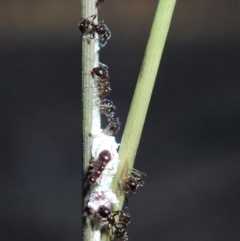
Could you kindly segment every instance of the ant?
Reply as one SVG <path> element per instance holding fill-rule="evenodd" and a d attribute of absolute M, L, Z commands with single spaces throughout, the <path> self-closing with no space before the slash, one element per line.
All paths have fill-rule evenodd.
<path fill-rule="evenodd" d="M 95 33 L 97 33 L 99 38 L 99 43 L 100 47 L 104 47 L 111 36 L 111 33 L 109 29 L 105 23 L 104 25 L 104 21 L 101 21 L 97 23 L 99 24 L 95 24 L 94 21 L 97 16 L 96 14 L 93 15 L 87 18 L 82 19 L 79 24 L 79 29 L 83 37 L 87 35 L 90 35 L 90 38 L 93 39 L 95 38 Z M 92 18 L 91 20 L 89 19 Z"/>
<path fill-rule="evenodd" d="M 115 230 L 113 233 L 114 237 L 121 240 L 126 241 L 127 239 L 127 230 L 126 232 L 127 227 L 130 222 L 130 217 L 122 211 L 121 210 L 112 212 L 111 211 L 110 209 L 103 205 L 99 207 L 99 208 L 95 214 L 102 222 L 107 222 L 109 226 L 109 228 L 114 226 Z M 116 217 L 119 213 L 120 215 L 120 221 L 118 222 L 115 221 L 115 215 Z"/>
<path fill-rule="evenodd" d="M 128 194 L 132 195 L 136 193 L 136 191 L 142 187 L 143 187 L 144 183 L 143 178 L 147 176 L 146 174 L 137 170 L 133 168 L 131 172 L 129 177 L 125 179 L 123 185 L 120 186 L 122 186 L 122 190 L 127 194 Z"/>
<path fill-rule="evenodd" d="M 117 110 L 116 106 L 113 105 L 113 102 L 107 99 L 102 99 L 100 105 L 100 112 L 106 116 L 108 120 L 109 123 L 107 127 L 105 128 L 104 132 L 109 135 L 111 135 L 115 134 L 119 131 L 121 124 L 120 120 L 119 119 L 116 114 Z"/>
<path fill-rule="evenodd" d="M 112 226 L 114 226 L 116 224 L 115 217 L 117 215 L 122 211 L 117 211 L 111 212 L 111 210 L 107 207 L 103 205 L 101 205 L 95 213 L 94 211 L 94 215 L 100 220 L 105 223 L 108 223 L 109 227 Z"/>
<path fill-rule="evenodd" d="M 105 205 L 100 205 L 96 211 L 90 208 L 89 210 L 92 215 L 93 218 L 97 218 L 100 222 L 104 224 L 104 223 L 108 225 L 107 228 L 112 228 L 112 234 L 114 237 L 115 238 L 119 239 L 122 241 L 127 241 L 127 233 L 126 229 L 130 222 L 130 218 L 129 214 L 126 213 L 121 210 L 113 211 L 109 210 L 111 209 Z M 115 218 L 117 215 L 121 215 L 119 216 L 119 220 L 120 221 L 116 222 Z M 115 229 L 113 233 L 113 228 Z M 94 190 L 93 190 L 93 191 L 97 192 Z M 99 196 L 102 197 L 102 196 L 103 195 Z"/>
<path fill-rule="evenodd" d="M 119 222 L 114 224 L 115 230 L 113 234 L 115 239 L 116 238 L 119 239 L 123 241 L 127 241 L 128 240 L 127 233 L 127 229 L 126 231 L 128 224 L 129 226 L 130 220 L 130 216 L 127 214 L 121 211 L 121 216 L 120 214 Z"/>
<path fill-rule="evenodd" d="M 106 206 L 106 204 L 102 205 L 100 205 L 96 211 L 90 208 L 89 212 L 95 216 L 93 217 L 97 217 L 100 221 L 104 223 L 108 223 L 109 228 L 110 227 L 112 226 L 112 227 L 116 225 L 115 216 L 119 215 L 120 213 L 120 217 L 121 223 L 128 224 L 130 221 L 130 217 L 122 211 L 121 210 L 115 211 L 112 212 L 109 207 Z M 97 193 L 98 197 L 99 195 L 93 188 L 93 191 Z M 104 195 L 105 194 L 99 196 L 102 197 L 106 195 Z"/>
<path fill-rule="evenodd" d="M 89 170 L 89 174 L 90 172 L 89 178 L 90 184 L 94 184 L 96 182 L 97 178 L 99 178 L 104 170 L 106 166 L 111 159 L 111 153 L 107 150 L 103 150 L 99 155 L 97 160 L 96 161 L 92 160 L 90 161 Z"/>
<path fill-rule="evenodd" d="M 98 82 L 98 86 L 97 91 L 98 89 L 99 98 L 102 98 L 106 96 L 110 93 L 111 89 L 109 80 L 108 67 L 108 66 L 103 64 L 99 64 L 99 67 L 96 67 L 92 69 L 91 73 L 93 78 Z"/>

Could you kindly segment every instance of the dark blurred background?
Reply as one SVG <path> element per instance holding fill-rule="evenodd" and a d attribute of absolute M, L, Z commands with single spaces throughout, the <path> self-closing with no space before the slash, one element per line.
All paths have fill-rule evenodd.
<path fill-rule="evenodd" d="M 129 207 L 133 221 L 129 227 L 129 240 L 200 241 L 240 241 L 240 131 L 239 127 L 240 117 L 240 2 L 236 0 L 178 0 L 162 60 L 136 160 L 135 167 L 148 174 L 145 187 L 129 200 Z M 80 17 L 80 0 L 43 0 L 39 1 L 23 0 L 0 0 L 0 76 L 1 106 L 0 110 L 1 152 L 1 206 L 0 241 L 7 241 L 41 241 L 81 241 L 81 168 L 81 39 L 77 28 Z M 106 0 L 99 10 L 99 19 L 104 19 L 112 32 L 112 37 L 106 46 L 100 51 L 100 61 L 108 65 L 113 89 L 109 97 L 116 104 L 121 121 L 125 123 L 131 100 L 158 0 Z M 116 139 L 121 140 L 122 129 Z"/>

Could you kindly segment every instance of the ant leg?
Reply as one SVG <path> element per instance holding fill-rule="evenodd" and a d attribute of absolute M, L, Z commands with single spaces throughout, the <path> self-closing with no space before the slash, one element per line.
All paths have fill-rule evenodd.
<path fill-rule="evenodd" d="M 134 168 L 132 168 L 131 173 L 133 173 L 133 174 L 137 176 L 135 177 L 141 177 L 139 178 L 144 177 L 148 176 L 144 173 Z"/>
<path fill-rule="evenodd" d="M 86 181 L 84 180 L 87 176 L 87 174 L 84 174 L 83 176 L 78 179 L 81 181 L 83 181 L 81 180 Z"/>
<path fill-rule="evenodd" d="M 90 44 L 91 38 L 89 37 L 86 39 L 88 44 Z"/>
<path fill-rule="evenodd" d="M 128 209 L 128 205 L 129 201 L 127 196 L 125 196 L 125 209 L 129 210 Z"/>
<path fill-rule="evenodd" d="M 92 88 L 96 89 L 97 88 L 93 85 L 84 85 L 83 90 L 87 89 L 88 88 Z"/>
<path fill-rule="evenodd" d="M 92 18 L 92 22 L 95 20 L 97 15 L 95 14 L 93 15 L 92 15 L 89 17 L 87 18 Z"/>
<path fill-rule="evenodd" d="M 114 169 L 113 165 L 111 168 L 105 168 L 105 170 L 110 170 L 110 171 L 114 170 Z"/>
<path fill-rule="evenodd" d="M 120 211 L 114 211 L 112 216 L 114 217 L 120 213 L 122 213 L 122 211 L 118 210 Z"/>
<path fill-rule="evenodd" d="M 100 62 L 99 61 L 99 66 L 104 67 L 107 69 L 108 69 L 108 66 Z"/>

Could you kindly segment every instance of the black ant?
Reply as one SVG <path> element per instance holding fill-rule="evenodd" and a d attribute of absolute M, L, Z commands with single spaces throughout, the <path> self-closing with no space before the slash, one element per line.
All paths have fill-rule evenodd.
<path fill-rule="evenodd" d="M 137 170 L 133 168 L 129 177 L 125 179 L 124 180 L 123 184 L 121 184 L 122 188 L 121 189 L 127 194 L 128 194 L 132 195 L 136 193 L 136 191 L 142 187 L 143 187 L 144 183 L 143 178 L 147 176 L 146 174 Z"/>
<path fill-rule="evenodd" d="M 103 150 L 99 155 L 97 160 L 96 161 L 92 160 L 90 161 L 89 170 L 90 175 L 89 176 L 89 180 L 90 184 L 94 184 L 96 182 L 97 178 L 99 178 L 104 170 L 106 166 L 111 159 L 111 153 L 107 150 Z"/>
<path fill-rule="evenodd" d="M 111 36 L 111 33 L 109 29 L 105 23 L 104 25 L 104 21 L 101 21 L 96 24 L 93 22 L 95 19 L 97 15 L 95 14 L 91 16 L 90 17 L 82 19 L 79 24 L 79 29 L 82 35 L 83 36 L 90 35 L 90 38 L 93 39 L 95 38 L 95 33 L 97 33 L 99 38 L 99 43 L 100 47 L 104 47 Z M 92 18 L 91 20 L 89 19 Z"/>

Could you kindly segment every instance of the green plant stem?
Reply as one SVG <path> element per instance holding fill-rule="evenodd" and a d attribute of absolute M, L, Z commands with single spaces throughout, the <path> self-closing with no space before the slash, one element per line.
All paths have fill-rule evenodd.
<path fill-rule="evenodd" d="M 119 192 L 119 180 L 128 176 L 128 172 L 132 169 L 140 139 L 148 108 L 154 85 L 166 39 L 168 33 L 173 12 L 177 0 L 160 0 L 157 9 L 147 46 L 144 57 L 133 98 L 127 120 L 122 139 L 119 152 L 119 157 L 121 161 L 118 168 L 118 172 L 114 178 L 112 187 L 115 193 L 119 193 L 120 207 L 122 207 L 124 196 L 123 194 Z"/>
<path fill-rule="evenodd" d="M 95 41 L 93 40 L 87 41 L 87 38 L 83 38 L 82 41 L 82 97 L 83 129 L 83 176 L 86 174 L 89 164 L 91 157 L 91 150 L 92 138 L 90 134 L 92 126 L 92 116 L 94 104 L 93 100 L 94 95 L 92 86 L 94 86 L 94 83 L 90 73 L 95 64 L 98 59 L 98 55 L 95 51 Z M 81 14 L 82 18 L 86 18 L 94 14 L 97 14 L 96 0 L 81 0 Z M 93 241 L 93 233 L 90 221 L 88 215 L 83 215 L 83 240 L 88 241 Z M 83 210 L 86 207 L 89 195 L 86 186 L 83 181 Z"/>

